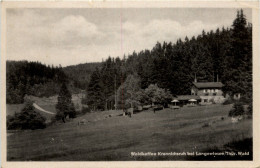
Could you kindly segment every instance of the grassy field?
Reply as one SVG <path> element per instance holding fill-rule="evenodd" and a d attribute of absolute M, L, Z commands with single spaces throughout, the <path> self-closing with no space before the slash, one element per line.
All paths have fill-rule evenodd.
<path fill-rule="evenodd" d="M 220 149 L 226 144 L 234 141 L 252 137 L 252 119 L 245 119 L 237 123 L 231 123 L 231 119 L 227 117 L 232 105 L 212 105 L 210 106 L 203 106 L 182 108 L 178 110 L 165 109 L 154 113 L 150 110 L 135 114 L 131 118 L 123 116 L 118 116 L 123 111 L 110 111 L 95 113 L 91 113 L 72 120 L 70 122 L 53 125 L 43 130 L 25 131 L 13 134 L 7 137 L 7 160 L 22 160 L 75 161 L 114 160 L 187 160 L 188 156 L 131 156 L 131 152 L 191 152 L 196 151 L 200 152 L 216 148 Z M 87 122 L 85 125 L 78 125 L 78 121 L 86 118 Z"/>

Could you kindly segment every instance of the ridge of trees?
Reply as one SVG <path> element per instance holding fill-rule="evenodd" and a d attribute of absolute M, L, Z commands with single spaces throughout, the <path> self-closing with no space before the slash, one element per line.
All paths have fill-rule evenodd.
<path fill-rule="evenodd" d="M 6 97 L 7 103 L 13 104 L 22 103 L 24 102 L 24 98 L 25 94 L 29 95 L 40 96 L 44 96 L 49 97 L 59 93 L 60 84 L 64 82 L 68 82 L 68 79 L 64 72 L 63 72 L 61 67 L 47 66 L 38 62 L 18 61 L 6 61 L 6 87 L 7 93 Z"/>
<path fill-rule="evenodd" d="M 109 108 L 113 108 L 114 101 L 118 101 L 115 97 L 115 91 L 127 81 L 127 76 L 137 74 L 141 89 L 146 89 L 149 85 L 154 84 L 163 89 L 169 89 L 172 95 L 181 95 L 190 94 L 190 90 L 196 74 L 198 82 L 207 81 L 207 82 L 220 81 L 224 84 L 223 90 L 225 94 L 233 95 L 239 93 L 248 99 L 252 99 L 252 25 L 247 22 L 243 10 L 237 11 L 237 16 L 230 28 L 218 28 L 214 31 L 206 32 L 203 29 L 201 34 L 196 37 L 189 38 L 187 36 L 184 41 L 179 38 L 175 44 L 169 42 L 157 43 L 152 50 L 143 50 L 138 53 L 134 52 L 123 59 L 109 57 L 94 73 L 99 75 L 92 75 L 90 79 L 90 83 L 86 88 L 88 95 L 86 98 L 89 106 L 98 100 L 99 106 L 103 106 L 103 109 Z M 93 83 L 98 83 L 98 87 L 93 85 Z M 122 92 L 127 94 L 127 91 Z M 110 107 L 107 106 L 110 102 Z"/>
<path fill-rule="evenodd" d="M 150 50 L 143 50 L 137 53 L 135 51 L 127 57 L 125 56 L 121 59 L 108 57 L 108 59 L 101 63 L 90 63 L 71 66 L 65 68 L 49 66 L 46 66 L 38 62 L 16 61 L 7 61 L 7 103 L 23 103 L 23 98 L 25 94 L 40 96 L 51 96 L 59 93 L 61 83 L 69 83 L 69 87 L 86 89 L 88 95 L 84 101 L 90 106 L 96 103 L 94 106 L 101 109 L 114 108 L 115 101 L 119 101 L 116 93 L 119 88 L 126 80 L 129 75 L 133 75 L 137 77 L 139 81 L 141 89 L 145 89 L 152 84 L 156 84 L 160 88 L 167 90 L 173 95 L 177 95 L 190 94 L 190 89 L 196 73 L 198 81 L 205 81 L 212 82 L 218 80 L 224 84 L 223 92 L 231 95 L 239 93 L 248 99 L 252 99 L 252 25 L 248 23 L 242 10 L 237 12 L 237 16 L 230 28 L 218 28 L 214 31 L 205 32 L 203 29 L 201 34 L 190 38 L 178 39 L 176 43 L 168 42 L 158 43 Z"/>
<path fill-rule="evenodd" d="M 94 62 L 92 63 L 87 63 L 75 65 L 69 66 L 63 68 L 64 73 L 68 76 L 69 80 L 72 81 L 73 86 L 80 89 L 85 90 L 86 86 L 88 85 L 90 80 L 91 74 L 95 71 L 96 67 L 101 67 L 102 63 L 100 62 Z"/>

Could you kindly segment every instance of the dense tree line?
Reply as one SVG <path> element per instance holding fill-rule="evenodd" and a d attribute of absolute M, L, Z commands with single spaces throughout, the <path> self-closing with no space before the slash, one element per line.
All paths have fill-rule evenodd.
<path fill-rule="evenodd" d="M 7 99 L 7 103 L 15 104 L 18 103 L 23 103 L 25 94 L 29 95 L 42 96 L 51 96 L 59 93 L 60 84 L 63 82 L 68 82 L 67 77 L 63 72 L 61 67 L 47 66 L 42 64 L 38 62 L 18 61 L 7 61 L 6 65 L 6 69 Z"/>
<path fill-rule="evenodd" d="M 71 82 L 72 80 L 73 87 L 83 89 L 81 90 L 85 90 L 86 87 L 89 83 L 91 74 L 95 71 L 96 67 L 101 67 L 102 65 L 102 63 L 98 62 L 96 63 L 87 63 L 76 65 L 64 67 L 63 70 L 68 77 Z"/>
<path fill-rule="evenodd" d="M 203 30 L 201 34 L 196 37 L 188 38 L 187 36 L 184 40 L 178 39 L 176 44 L 163 42 L 162 44 L 158 42 L 152 50 L 143 50 L 138 53 L 134 52 L 126 58 L 120 59 L 109 58 L 103 63 L 101 68 L 97 68 L 92 75 L 87 90 L 88 95 L 87 102 L 90 106 L 98 103 L 99 108 L 107 108 L 107 101 L 113 101 L 116 91 L 121 84 L 123 89 L 128 76 L 136 74 L 140 85 L 140 89 L 145 89 L 152 84 L 156 84 L 159 88 L 168 89 L 174 95 L 190 94 L 190 90 L 195 74 L 199 82 L 205 81 L 210 82 L 220 80 L 224 85 L 223 92 L 232 95 L 238 93 L 250 100 L 252 99 L 252 25 L 247 22 L 242 10 L 237 12 L 237 16 L 230 28 L 219 28 L 214 31 L 206 32 Z M 128 91 L 122 91 L 122 98 L 124 93 Z"/>
<path fill-rule="evenodd" d="M 87 93 L 87 97 L 83 102 L 97 109 L 115 108 L 114 104 L 120 103 L 121 98 L 117 96 L 119 87 L 122 89 L 122 96 L 124 99 L 126 80 L 129 75 L 133 75 L 138 81 L 138 85 L 143 91 L 153 83 L 160 88 L 167 90 L 173 95 L 190 94 L 190 88 L 196 74 L 198 81 L 216 81 L 217 79 L 224 84 L 223 92 L 232 95 L 240 92 L 243 97 L 252 100 L 252 25 L 247 22 L 242 10 L 237 12 L 237 16 L 230 28 L 220 28 L 207 32 L 203 30 L 201 34 L 190 38 L 178 39 L 175 43 L 157 42 L 153 49 L 136 52 L 122 58 L 109 58 L 101 63 L 89 63 L 66 67 L 66 68 L 46 66 L 38 62 L 18 61 L 20 62 L 7 61 L 7 103 L 22 103 L 25 94 L 40 96 L 51 96 L 59 93 L 61 83 L 69 83 L 68 87 L 70 91 L 72 86 L 74 88 L 86 89 Z"/>
<path fill-rule="evenodd" d="M 99 109 L 105 109 L 114 107 L 114 104 L 112 103 L 115 98 L 116 91 L 121 84 L 124 79 L 124 75 L 122 67 L 124 67 L 122 62 L 119 57 L 115 58 L 113 58 L 109 57 L 105 62 L 103 62 L 101 67 L 99 68 L 97 67 L 95 71 L 91 75 L 89 84 L 86 91 L 87 91 L 86 102 L 88 105 L 92 106 L 92 110 Z"/>

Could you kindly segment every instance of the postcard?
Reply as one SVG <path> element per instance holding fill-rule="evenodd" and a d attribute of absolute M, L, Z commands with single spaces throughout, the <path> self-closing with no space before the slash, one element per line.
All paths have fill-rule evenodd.
<path fill-rule="evenodd" d="M 224 2 L 194 1 L 188 2 L 166 1 L 150 2 L 146 1 L 136 2 L 131 1 L 51 2 L 15 2 L 2 2 L 1 37 L 1 110 L 2 116 L 1 123 L 2 139 L 1 150 L 3 167 L 210 167 L 260 167 L 259 138 L 259 81 L 259 2 L 235 1 Z"/>

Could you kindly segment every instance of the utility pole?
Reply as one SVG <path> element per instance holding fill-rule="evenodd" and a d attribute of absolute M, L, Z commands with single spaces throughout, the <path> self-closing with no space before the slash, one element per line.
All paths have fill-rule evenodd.
<path fill-rule="evenodd" d="M 215 75 L 213 70 L 213 82 L 215 82 Z"/>
<path fill-rule="evenodd" d="M 115 103 L 114 107 L 115 105 L 115 110 L 117 110 L 117 101 L 116 88 L 116 74 L 115 77 Z"/>

